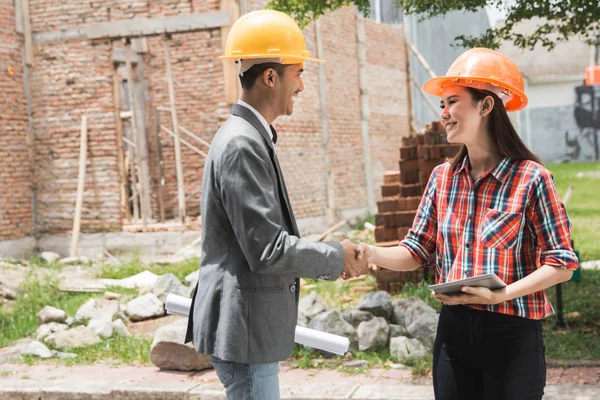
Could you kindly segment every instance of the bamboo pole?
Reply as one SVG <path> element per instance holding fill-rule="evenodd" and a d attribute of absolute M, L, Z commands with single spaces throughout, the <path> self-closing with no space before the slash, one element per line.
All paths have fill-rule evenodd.
<path fill-rule="evenodd" d="M 128 89 L 129 98 L 130 102 L 131 120 L 130 120 L 136 147 L 134 151 L 139 169 L 139 181 L 141 184 L 139 185 L 141 213 L 143 228 L 144 232 L 147 231 L 148 205 L 150 204 L 145 201 L 147 195 L 149 198 L 149 189 L 147 186 L 147 182 L 144 169 L 142 165 L 140 144 L 142 143 L 141 137 L 141 133 L 138 128 L 136 114 L 136 102 L 133 87 L 134 86 L 133 71 L 131 59 L 131 50 L 130 43 L 125 43 L 125 53 L 127 73 Z"/>
<path fill-rule="evenodd" d="M 87 151 L 87 117 L 82 115 L 81 124 L 80 151 L 77 193 L 73 226 L 72 239 L 70 253 L 71 258 L 78 255 L 78 245 L 80 229 L 82 206 L 86 171 Z"/>
<path fill-rule="evenodd" d="M 428 73 L 429 74 L 431 78 L 433 78 L 437 77 L 437 76 L 425 59 L 415 46 L 407 41 L 407 43 L 410 49 L 415 55 L 416 57 Z"/>
<path fill-rule="evenodd" d="M 202 144 L 208 147 L 210 147 L 210 143 L 204 140 L 182 126 L 180 124 L 179 128 L 181 131 L 193 138 Z"/>
<path fill-rule="evenodd" d="M 115 109 L 115 120 L 117 135 L 118 161 L 118 165 L 120 176 L 120 196 L 121 216 L 130 221 L 130 210 L 128 206 L 126 187 L 127 183 L 127 179 L 123 146 L 123 122 L 120 115 L 120 106 L 121 102 L 120 93 L 120 80 L 116 67 L 113 76 L 113 86 Z"/>
<path fill-rule="evenodd" d="M 166 36 L 163 41 L 165 62 L 166 66 L 166 74 L 171 110 L 172 124 L 175 138 L 174 143 L 177 180 L 179 217 L 181 223 L 184 224 L 186 213 L 185 197 L 183 173 L 181 149 L 178 126 L 179 126 L 178 121 L 174 88 L 172 76 L 171 59 L 169 49 L 169 40 Z"/>
<path fill-rule="evenodd" d="M 416 88 L 417 88 L 431 109 L 434 114 L 435 114 L 437 118 L 439 115 L 440 109 L 437 107 L 435 105 L 427 95 L 427 94 L 422 88 L 419 84 L 414 77 L 411 77 L 411 80 Z"/>
<path fill-rule="evenodd" d="M 189 148 L 193 151 L 200 155 L 201 155 L 206 158 L 207 154 L 203 152 L 184 139 L 180 137 L 179 136 L 179 141 Z M 162 129 L 176 140 L 177 135 L 164 126 L 161 126 Z"/>

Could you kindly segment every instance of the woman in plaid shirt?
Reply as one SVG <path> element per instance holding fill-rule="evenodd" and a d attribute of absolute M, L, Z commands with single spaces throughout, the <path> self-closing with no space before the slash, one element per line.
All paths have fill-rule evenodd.
<path fill-rule="evenodd" d="M 436 400 L 493 399 L 542 399 L 546 378 L 546 370 L 541 320 L 554 312 L 544 290 L 571 278 L 572 271 L 578 268 L 578 261 L 571 246 L 569 217 L 556 191 L 552 175 L 523 143 L 512 125 L 507 112 L 520 110 L 527 105 L 522 76 L 517 66 L 503 54 L 487 49 L 471 49 L 462 54 L 452 65 L 445 77 L 433 78 L 425 83 L 424 90 L 441 98 L 441 121 L 447 132 L 449 142 L 464 144 L 456 158 L 435 168 L 430 177 L 412 227 L 398 247 L 384 248 L 361 243 L 357 250 L 358 257 L 391 270 L 410 271 L 427 264 L 435 266 L 436 283 L 443 283 L 494 272 L 507 284 L 505 288 L 493 291 L 482 287 L 463 287 L 461 293 L 454 295 L 433 294 L 442 304 L 433 354 L 433 377 Z"/>

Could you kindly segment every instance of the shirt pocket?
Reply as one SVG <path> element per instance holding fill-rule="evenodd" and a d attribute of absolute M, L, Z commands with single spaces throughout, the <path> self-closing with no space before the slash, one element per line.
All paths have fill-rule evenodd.
<path fill-rule="evenodd" d="M 481 233 L 481 240 L 484 246 L 500 249 L 510 249 L 516 244 L 521 231 L 522 219 L 523 214 L 506 212 L 493 209 L 487 209 L 484 215 Z"/>

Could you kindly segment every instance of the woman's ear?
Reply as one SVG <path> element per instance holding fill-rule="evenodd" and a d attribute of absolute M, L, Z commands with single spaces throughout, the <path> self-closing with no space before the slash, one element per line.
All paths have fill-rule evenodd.
<path fill-rule="evenodd" d="M 482 100 L 481 104 L 481 108 L 480 115 L 483 117 L 487 116 L 492 110 L 494 106 L 494 100 L 492 96 L 487 96 Z"/>

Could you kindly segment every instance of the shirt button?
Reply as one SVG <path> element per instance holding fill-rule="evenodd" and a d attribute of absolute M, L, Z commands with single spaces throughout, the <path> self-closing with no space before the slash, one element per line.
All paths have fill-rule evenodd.
<path fill-rule="evenodd" d="M 470 243 L 466 243 L 465 246 L 466 248 L 470 248 Z"/>
<path fill-rule="evenodd" d="M 289 288 L 290 292 L 294 293 L 296 290 L 296 286 L 295 284 L 291 284 Z"/>

